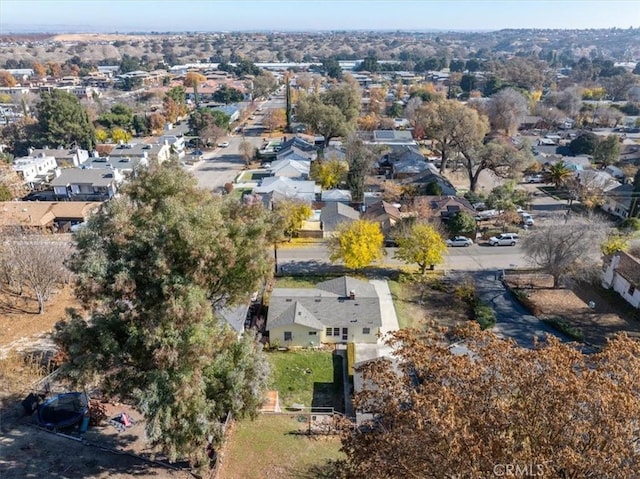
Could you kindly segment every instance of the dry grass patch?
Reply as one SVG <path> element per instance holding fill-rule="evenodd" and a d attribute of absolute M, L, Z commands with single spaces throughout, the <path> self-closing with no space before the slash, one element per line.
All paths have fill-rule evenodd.
<path fill-rule="evenodd" d="M 561 320 L 569 327 L 579 332 L 585 342 L 597 345 L 604 345 L 608 337 L 621 332 L 625 332 L 631 336 L 640 337 L 640 323 L 627 303 L 620 297 L 596 285 L 581 283 L 573 285 L 569 288 L 552 289 L 553 282 L 551 276 L 538 274 L 529 274 L 525 275 L 509 275 L 506 282 L 526 297 L 526 301 L 531 302 L 533 313 L 542 319 L 552 318 Z M 589 306 L 589 302 L 595 305 L 593 309 Z"/>
<path fill-rule="evenodd" d="M 308 424 L 295 415 L 261 415 L 256 420 L 239 422 L 234 425 L 221 455 L 221 466 L 217 477 L 221 479 L 276 479 L 309 479 L 330 477 L 330 461 L 344 458 L 339 451 L 340 441 L 337 436 L 308 436 L 304 434 Z"/>

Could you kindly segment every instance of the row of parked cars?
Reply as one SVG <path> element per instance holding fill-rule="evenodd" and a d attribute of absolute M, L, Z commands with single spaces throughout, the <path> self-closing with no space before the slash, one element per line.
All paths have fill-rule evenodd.
<path fill-rule="evenodd" d="M 514 246 L 519 241 L 519 235 L 516 233 L 503 233 L 492 237 L 488 240 L 488 244 L 492 246 Z M 474 244 L 472 239 L 464 236 L 456 236 L 446 241 L 447 246 L 454 247 L 467 247 Z"/>

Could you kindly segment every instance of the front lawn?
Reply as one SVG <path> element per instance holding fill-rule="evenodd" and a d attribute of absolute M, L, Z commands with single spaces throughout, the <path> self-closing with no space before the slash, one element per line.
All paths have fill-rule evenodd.
<path fill-rule="evenodd" d="M 271 388 L 279 392 L 280 405 L 284 409 L 298 403 L 307 407 L 333 407 L 342 411 L 342 396 L 341 392 L 342 378 L 342 365 L 340 356 L 336 356 L 327 351 L 303 351 L 273 351 L 268 353 L 272 374 Z"/>
<path fill-rule="evenodd" d="M 342 459 L 343 455 L 339 452 L 340 442 L 338 436 L 316 436 L 310 437 L 303 434 L 307 426 L 306 417 L 294 415 L 262 415 L 253 421 L 247 420 L 235 423 L 223 451 L 220 468 L 217 477 L 224 479 L 281 478 L 318 479 L 332 477 L 329 461 Z"/>

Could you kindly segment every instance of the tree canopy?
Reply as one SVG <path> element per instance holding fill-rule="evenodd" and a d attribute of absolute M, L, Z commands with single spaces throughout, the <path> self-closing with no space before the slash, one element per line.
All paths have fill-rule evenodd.
<path fill-rule="evenodd" d="M 346 267 L 357 270 L 369 265 L 375 261 L 382 259 L 383 255 L 383 245 L 384 237 L 379 224 L 377 223 L 365 220 L 360 220 L 350 223 L 341 223 L 336 233 L 329 241 L 330 259 L 332 262 L 343 261 Z"/>
<path fill-rule="evenodd" d="M 425 223 L 414 223 L 411 227 L 406 235 L 400 235 L 396 237 L 398 248 L 394 256 L 408 263 L 417 264 L 421 274 L 425 274 L 427 269 L 443 262 L 447 247 L 445 242 L 440 234 L 433 225 Z"/>
<path fill-rule="evenodd" d="M 606 236 L 606 229 L 602 223 L 581 217 L 563 219 L 558 216 L 542 226 L 538 226 L 522 239 L 522 247 L 530 262 L 543 271 L 553 276 L 555 288 L 559 287 L 563 278 L 583 279 L 588 278 L 599 272 L 593 269 L 599 259 L 599 249 Z"/>
<path fill-rule="evenodd" d="M 346 83 L 320 94 L 315 93 L 301 98 L 296 105 L 296 115 L 298 120 L 309 125 L 314 132 L 325 137 L 325 147 L 333 137 L 346 136 L 354 130 L 360 109 L 360 96 L 356 86 Z"/>
<path fill-rule="evenodd" d="M 90 151 L 94 149 L 96 143 L 94 127 L 90 121 L 87 113 L 75 95 L 65 91 L 56 89 L 49 92 L 42 92 L 40 101 L 37 106 L 38 115 L 38 128 L 33 142 L 41 146 L 48 146 L 54 148 L 59 146 L 70 147 L 74 144 L 82 148 Z"/>
<path fill-rule="evenodd" d="M 593 154 L 598 144 L 599 140 L 598 136 L 591 132 L 584 132 L 576 138 L 570 142 L 569 147 L 570 150 L 573 155 L 579 155 L 584 154 L 589 155 Z"/>
<path fill-rule="evenodd" d="M 270 248 L 274 235 L 271 214 L 260 205 L 246 205 L 228 198 L 215 197 L 197 188 L 195 180 L 174 163 L 141 172 L 123 189 L 123 195 L 107 203 L 75 237 L 77 249 L 69 264 L 77 278 L 77 295 L 90 315 L 86 319 L 76 312 L 70 321 L 57 326 L 56 340 L 68 357 L 64 368 L 82 385 L 97 384 L 109 395 L 137 406 L 145 416 L 147 436 L 152 443 L 159 445 L 172 461 L 181 457 L 201 466 L 206 460 L 206 448 L 210 437 L 215 444 L 221 437 L 221 422 L 229 412 L 238 417 L 254 414 L 262 399 L 266 378 L 266 363 L 252 334 L 247 334 L 240 340 L 219 317 L 220 310 L 246 301 L 268 278 L 272 270 Z"/>
<path fill-rule="evenodd" d="M 633 477 L 640 468 L 640 453 L 636 447 L 637 435 L 636 419 L 640 413 L 640 400 L 636 388 L 640 365 L 640 343 L 625 336 L 616 336 L 598 353 L 586 356 L 573 346 L 551 338 L 531 349 L 523 348 L 490 332 L 470 327 L 445 334 L 432 328 L 421 331 L 403 330 L 396 332 L 390 342 L 395 351 L 394 359 L 366 362 L 361 368 L 363 390 L 356 393 L 354 402 L 357 409 L 371 413 L 373 419 L 360 427 L 346 427 L 342 440 L 346 460 L 341 469 L 345 477 L 405 478 L 508 477 L 505 465 L 529 467 L 530 476 L 580 479 L 588 477 Z M 453 340 L 462 342 L 458 348 L 449 348 Z"/>

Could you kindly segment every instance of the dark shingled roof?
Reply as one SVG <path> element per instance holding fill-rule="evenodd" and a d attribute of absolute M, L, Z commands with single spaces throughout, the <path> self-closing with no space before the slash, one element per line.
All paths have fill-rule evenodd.
<path fill-rule="evenodd" d="M 359 326 L 376 328 L 382 325 L 379 299 L 375 288 L 369 283 L 345 276 L 320 283 L 314 288 L 276 288 L 271 292 L 267 322 L 267 329 L 276 326 L 283 326 L 289 324 L 300 324 L 315 329 L 321 329 L 328 326 L 337 327 Z M 349 299 L 350 291 L 355 291 L 355 299 Z"/>

